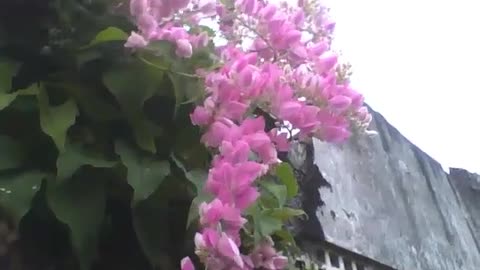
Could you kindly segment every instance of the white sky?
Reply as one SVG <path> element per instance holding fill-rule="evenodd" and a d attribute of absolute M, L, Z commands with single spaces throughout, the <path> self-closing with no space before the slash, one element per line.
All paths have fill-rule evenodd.
<path fill-rule="evenodd" d="M 367 103 L 380 113 L 406 137 L 446 167 L 460 167 L 480 174 L 480 114 L 479 95 L 480 85 L 476 78 L 480 78 L 480 18 L 479 13 L 480 1 L 472 0 L 459 0 L 453 1 L 431 0 L 329 0 L 326 3 L 337 23 L 335 34 L 335 46 L 342 51 L 345 59 L 353 65 L 352 85 L 365 95 Z"/>

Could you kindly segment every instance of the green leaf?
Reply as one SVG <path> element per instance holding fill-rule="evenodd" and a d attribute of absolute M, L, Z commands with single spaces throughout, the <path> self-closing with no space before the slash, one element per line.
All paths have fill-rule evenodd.
<path fill-rule="evenodd" d="M 198 193 L 199 193 L 204 190 L 204 186 L 206 182 L 208 174 L 207 172 L 199 169 L 195 169 L 188 172 L 186 172 L 186 175 L 187 179 L 195 185 L 197 192 Z"/>
<path fill-rule="evenodd" d="M 45 173 L 38 171 L 26 171 L 19 174 L 11 175 L 2 175 L 0 178 L 0 203 L 13 211 L 18 220 L 25 215 L 30 208 L 31 202 L 36 192 L 40 189 L 42 180 L 46 175 Z"/>
<path fill-rule="evenodd" d="M 277 231 L 274 234 L 280 238 L 283 240 L 281 241 L 294 245 L 292 246 L 296 246 L 296 242 L 294 237 L 293 236 L 288 230 L 284 229 Z"/>
<path fill-rule="evenodd" d="M 182 74 L 195 74 L 195 69 L 188 66 L 179 60 L 177 60 L 171 68 L 177 73 L 167 73 L 173 85 L 175 94 L 177 107 L 183 104 L 191 103 L 196 101 L 203 97 L 205 93 L 204 86 L 203 82 L 198 78 L 193 77 L 195 76 L 187 76 Z M 190 64 L 195 62 L 193 58 L 195 55 L 190 60 Z M 195 67 L 200 68 L 201 64 Z"/>
<path fill-rule="evenodd" d="M 175 163 L 184 173 L 187 179 L 188 180 L 195 186 L 197 194 L 198 193 L 203 189 L 208 175 L 208 171 L 200 169 L 193 169 L 189 171 L 181 160 L 180 161 L 174 153 L 170 156 Z"/>
<path fill-rule="evenodd" d="M 128 122 L 132 126 L 135 138 L 139 146 L 144 150 L 154 153 L 156 150 L 153 131 L 151 122 L 147 120 L 143 112 L 143 105 L 145 101 L 151 97 L 161 88 L 163 80 L 163 73 L 158 71 L 153 71 L 142 63 L 135 63 L 128 66 L 123 66 L 107 71 L 103 76 L 103 83 L 117 99 L 122 109 L 126 114 Z"/>
<path fill-rule="evenodd" d="M 92 48 L 92 49 L 83 50 L 77 53 L 76 57 L 75 55 L 76 63 L 78 68 L 82 67 L 84 64 L 90 62 L 90 61 L 98 59 L 102 57 L 102 53 L 98 50 L 96 48 Z"/>
<path fill-rule="evenodd" d="M 160 40 L 156 41 L 152 41 L 143 49 L 147 52 L 151 53 L 157 60 L 153 59 L 150 57 L 148 57 L 149 60 L 153 60 L 153 63 L 162 69 L 165 68 L 169 68 L 169 67 L 174 60 L 175 55 L 175 51 L 174 46 L 171 42 L 163 40 Z"/>
<path fill-rule="evenodd" d="M 268 236 L 272 234 L 276 231 L 281 229 L 283 224 L 280 220 L 270 216 L 266 215 L 262 215 L 260 219 L 258 221 L 257 228 L 259 231 L 261 236 Z"/>
<path fill-rule="evenodd" d="M 96 45 L 100 43 L 114 41 L 123 41 L 127 40 L 128 36 L 129 35 L 122 30 L 118 28 L 114 27 L 109 27 L 99 32 L 96 36 L 90 43 L 90 44 L 83 48 L 87 48 Z"/>
<path fill-rule="evenodd" d="M 2 93 L 0 90 L 0 110 L 2 110 L 10 105 L 17 97 L 17 96 L 26 95 L 34 95 L 38 94 L 38 88 L 36 84 L 35 84 L 25 89 L 22 89 L 12 93 Z"/>
<path fill-rule="evenodd" d="M 152 43 L 144 49 L 151 53 L 142 55 L 141 58 L 145 63 L 161 71 L 165 71 L 167 74 L 174 87 L 174 92 L 176 100 L 176 110 L 182 104 L 190 103 L 201 98 L 204 94 L 204 87 L 203 83 L 195 74 L 196 69 L 201 68 L 206 68 L 212 65 L 211 53 L 207 50 L 201 50 L 196 52 L 187 60 L 175 56 L 175 51 L 171 43 L 163 41 L 157 41 Z"/>
<path fill-rule="evenodd" d="M 58 219 L 70 227 L 73 246 L 80 260 L 81 269 L 85 270 L 90 269 L 91 262 L 96 257 L 97 245 L 100 228 L 104 218 L 106 202 L 106 185 L 105 176 L 94 169 L 84 169 L 75 174 L 70 181 L 65 181 L 58 184 L 51 182 L 47 184 L 47 200 L 50 207 Z"/>
<path fill-rule="evenodd" d="M 12 84 L 12 79 L 16 74 L 20 66 L 19 63 L 5 59 L 1 59 L 0 62 L 0 93 L 7 93 L 11 90 Z"/>
<path fill-rule="evenodd" d="M 14 101 L 17 96 L 18 95 L 14 93 L 10 94 L 6 94 L 0 93 L 0 110 L 2 110 L 7 107 Z"/>
<path fill-rule="evenodd" d="M 278 203 L 278 207 L 282 207 L 286 203 L 287 193 L 287 189 L 284 185 L 273 183 L 275 182 L 267 181 L 261 181 L 260 183 L 263 188 L 272 194 L 276 198 Z"/>
<path fill-rule="evenodd" d="M 116 162 L 107 160 L 106 158 L 94 152 L 90 152 L 83 148 L 77 144 L 67 144 L 64 152 L 60 153 L 58 157 L 56 165 L 57 167 L 57 181 L 62 181 L 66 179 L 71 177 L 81 166 L 88 165 L 97 168 L 109 168 L 115 166 Z"/>
<path fill-rule="evenodd" d="M 282 183 L 286 186 L 287 190 L 287 195 L 289 199 L 290 199 L 296 196 L 298 192 L 298 184 L 292 168 L 288 163 L 284 162 L 280 164 L 279 164 L 276 169 L 276 174 Z"/>
<path fill-rule="evenodd" d="M 169 256 L 175 254 L 183 248 L 186 234 L 184 229 L 187 216 L 187 212 L 190 201 L 184 197 L 188 197 L 185 187 L 185 180 L 172 174 L 170 174 L 151 196 L 137 204 L 133 210 L 134 225 L 137 237 L 145 253 L 153 265 L 155 269 L 177 269 L 178 263 L 175 257 Z"/>
<path fill-rule="evenodd" d="M 201 203 L 206 202 L 213 200 L 213 196 L 203 191 L 201 191 L 192 201 L 188 214 L 186 228 L 187 230 L 193 222 L 199 218 L 199 207 Z"/>
<path fill-rule="evenodd" d="M 197 195 L 195 197 L 192 201 L 189 211 L 187 220 L 187 224 L 186 229 L 190 226 L 194 220 L 196 220 L 199 216 L 198 208 L 201 203 L 206 201 L 210 201 L 213 199 L 212 196 L 204 191 L 204 186 L 206 182 L 208 176 L 207 172 L 199 169 L 195 169 L 190 171 L 187 171 L 183 164 L 172 154 L 172 158 L 177 165 L 177 166 L 181 168 L 185 174 L 186 177 L 195 187 Z"/>
<path fill-rule="evenodd" d="M 167 161 L 154 160 L 153 158 L 142 155 L 123 142 L 117 141 L 115 144 L 115 150 L 128 170 L 127 177 L 128 182 L 134 190 L 134 204 L 149 197 L 156 189 L 170 172 L 170 167 Z"/>
<path fill-rule="evenodd" d="M 269 209 L 265 210 L 265 213 L 275 218 L 285 221 L 293 217 L 302 216 L 306 216 L 306 214 L 303 210 L 286 207 L 282 207 L 284 208 Z"/>
<path fill-rule="evenodd" d="M 173 146 L 173 151 L 175 155 L 182 163 L 186 168 L 186 170 L 191 170 L 195 168 L 205 168 L 209 166 L 207 163 L 209 159 L 209 154 L 208 150 L 201 142 L 201 134 L 198 128 L 193 126 L 190 122 L 190 119 L 186 118 L 189 120 L 183 120 L 183 122 L 188 121 L 184 127 L 180 127 L 177 132 L 175 138 L 175 142 Z M 182 121 L 181 119 L 177 119 L 178 122 Z M 178 115 L 183 112 L 180 110 Z"/>
<path fill-rule="evenodd" d="M 67 101 L 63 104 L 58 106 L 50 106 L 47 92 L 42 87 L 37 96 L 39 104 L 40 116 L 40 124 L 43 131 L 52 138 L 59 151 L 62 152 L 64 151 L 67 134 L 68 129 L 75 123 L 76 117 L 78 114 L 78 109 L 76 103 L 71 99 Z"/>
<path fill-rule="evenodd" d="M 121 111 L 114 106 L 109 101 L 102 97 L 102 91 L 104 90 L 94 85 L 90 82 L 80 82 L 75 78 L 67 82 L 55 83 L 49 82 L 47 86 L 65 92 L 77 102 L 78 106 L 84 114 L 94 121 L 103 122 L 121 119 Z"/>
<path fill-rule="evenodd" d="M 254 232 L 254 236 L 255 242 L 259 241 L 264 237 L 269 236 L 276 231 L 281 230 L 283 224 L 282 224 L 281 220 L 274 217 L 270 215 L 267 211 L 263 211 L 256 207 L 253 211 L 252 218 L 253 216 L 254 228 L 255 228 Z"/>
<path fill-rule="evenodd" d="M 24 153 L 22 148 L 20 144 L 10 137 L 4 135 L 0 135 L 0 170 L 12 169 L 20 167 L 24 158 Z"/>

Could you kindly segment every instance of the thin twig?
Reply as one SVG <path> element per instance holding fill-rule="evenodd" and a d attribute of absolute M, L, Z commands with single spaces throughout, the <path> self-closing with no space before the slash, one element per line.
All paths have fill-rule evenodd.
<path fill-rule="evenodd" d="M 238 16 L 236 17 L 241 24 L 243 26 L 254 33 L 263 40 L 272 51 L 274 55 L 273 60 L 273 62 L 275 62 L 277 58 L 277 52 L 273 47 L 269 41 L 268 39 L 267 39 L 255 29 L 251 27 L 248 23 Z"/>
<path fill-rule="evenodd" d="M 139 59 L 148 65 L 149 65 L 156 68 L 166 72 L 168 72 L 179 75 L 191 78 L 199 79 L 203 77 L 198 76 L 198 75 L 181 72 L 172 70 L 168 68 L 157 65 L 147 60 L 141 56 L 139 56 Z"/>

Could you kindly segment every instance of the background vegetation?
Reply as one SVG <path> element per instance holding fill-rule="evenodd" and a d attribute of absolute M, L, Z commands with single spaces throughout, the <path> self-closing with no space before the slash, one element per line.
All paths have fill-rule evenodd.
<path fill-rule="evenodd" d="M 125 15 L 123 4 L 106 0 L 5 0 L 0 2 L 0 201 L 2 208 L 0 214 L 0 269 L 177 269 L 182 258 L 193 254 L 193 236 L 196 230 L 197 205 L 205 196 L 201 191 L 211 157 L 209 151 L 200 143 L 200 130 L 190 123 L 189 115 L 203 92 L 200 80 L 192 75 L 197 67 L 210 68 L 214 62 L 208 48 L 195 53 L 190 60 L 177 59 L 169 43 L 155 42 L 139 55 L 124 49 L 124 42 L 134 26 Z M 247 228 L 253 242 L 263 235 L 274 234 L 282 250 L 295 252 L 293 238 L 283 225 L 290 217 L 302 215 L 302 211 L 284 207 L 298 190 L 290 165 L 285 163 L 277 169 L 279 178 L 263 184 L 261 206 L 248 213 L 253 228 Z"/>

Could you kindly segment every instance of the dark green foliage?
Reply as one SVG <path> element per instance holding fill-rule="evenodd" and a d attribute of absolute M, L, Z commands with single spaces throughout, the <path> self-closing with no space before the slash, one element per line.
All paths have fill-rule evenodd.
<path fill-rule="evenodd" d="M 198 204 L 209 197 L 203 193 L 211 154 L 200 142 L 201 131 L 191 124 L 189 116 L 194 106 L 203 96 L 202 81 L 193 74 L 197 67 L 212 67 L 213 61 L 209 48 L 195 53 L 191 59 L 177 59 L 169 43 L 153 42 L 145 51 L 136 53 L 126 50 L 123 45 L 129 33 L 134 29 L 119 1 L 101 0 L 1 0 L 0 8 L 0 206 L 12 215 L 0 215 L 0 224 L 8 220 L 9 228 L 20 238 L 8 247 L 7 257 L 0 254 L 0 269 L 47 270 L 63 270 L 112 269 L 121 270 L 178 269 L 181 257 L 193 254 L 193 236 L 197 226 Z M 274 232 L 288 243 L 293 239 L 283 228 L 283 220 L 302 215 L 302 211 L 283 207 L 287 200 L 296 195 L 298 188 L 289 166 L 283 165 L 277 169 L 278 178 L 262 184 L 262 201 L 249 212 L 248 218 L 253 221 L 246 232 L 256 240 Z"/>

